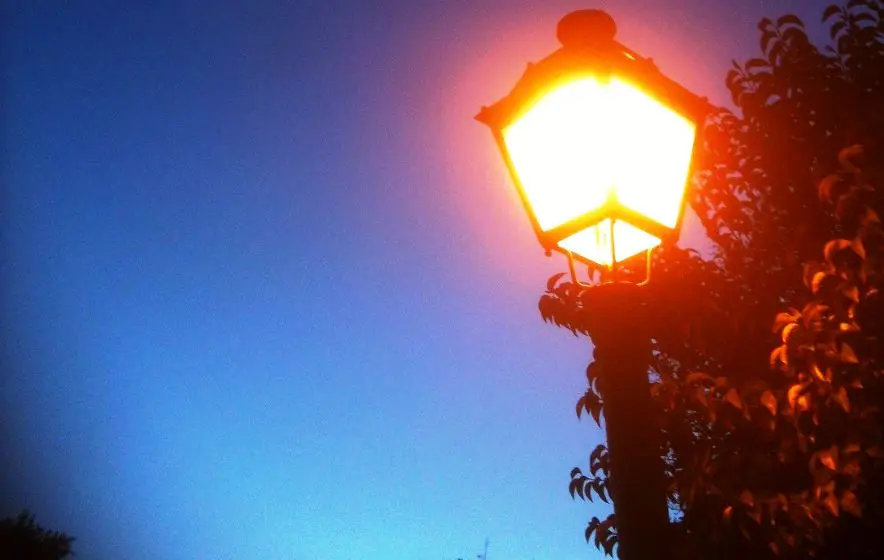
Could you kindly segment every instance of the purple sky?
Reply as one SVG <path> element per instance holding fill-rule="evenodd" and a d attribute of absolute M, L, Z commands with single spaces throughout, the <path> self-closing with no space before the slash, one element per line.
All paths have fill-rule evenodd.
<path fill-rule="evenodd" d="M 601 435 L 591 422 L 577 422 L 573 406 L 584 388 L 589 343 L 542 323 L 535 305 L 549 275 L 564 269 L 563 260 L 543 258 L 487 129 L 471 119 L 480 107 L 503 97 L 528 63 L 555 50 L 555 23 L 569 10 L 605 7 L 619 22 L 619 38 L 691 89 L 725 105 L 724 77 L 731 59 L 756 55 L 759 17 L 795 11 L 815 25 L 826 2 L 709 0 L 604 2 L 504 0 L 50 2 L 14 0 L 3 3 L 2 40 L 2 340 L 0 395 L 3 516 L 27 506 L 44 525 L 74 534 L 79 559 L 142 559 L 444 560 L 476 557 L 488 536 L 491 560 L 571 559 L 601 556 L 581 538 L 586 521 L 608 508 L 571 501 L 567 489 L 570 468 L 582 465 Z M 701 244 L 701 235 L 689 224 L 682 244 Z"/>

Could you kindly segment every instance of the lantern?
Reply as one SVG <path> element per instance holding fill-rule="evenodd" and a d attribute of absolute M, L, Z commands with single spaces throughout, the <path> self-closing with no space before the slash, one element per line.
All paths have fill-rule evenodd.
<path fill-rule="evenodd" d="M 560 251 L 573 259 L 614 268 L 616 264 L 672 239 L 677 239 L 698 128 L 706 114 L 708 103 L 663 75 L 649 59 L 644 59 L 614 40 L 615 26 L 609 15 L 593 9 L 570 13 L 559 24 L 557 35 L 563 47 L 527 69 L 508 96 L 479 112 L 476 118 L 491 127 L 540 242 L 547 251 Z"/>

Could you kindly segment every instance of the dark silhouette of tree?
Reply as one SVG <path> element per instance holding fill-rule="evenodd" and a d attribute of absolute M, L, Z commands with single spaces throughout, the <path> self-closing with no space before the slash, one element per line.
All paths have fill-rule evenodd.
<path fill-rule="evenodd" d="M 0 522 L 0 558 L 12 560 L 58 560 L 68 558 L 73 555 L 71 545 L 75 539 L 63 533 L 44 529 L 35 522 L 35 518 L 27 510 L 23 510 L 14 518 L 7 518 Z"/>
<path fill-rule="evenodd" d="M 853 0 L 827 8 L 822 15 L 833 43 L 821 49 L 810 42 L 802 21 L 792 14 L 759 22 L 761 56 L 733 66 L 726 78 L 737 111 L 720 110 L 706 124 L 690 201 L 714 247 L 713 259 L 703 260 L 695 252 L 673 249 L 657 253 L 644 309 L 654 333 L 653 392 L 660 409 L 673 512 L 678 520 L 673 531 L 684 557 L 751 558 L 831 557 L 884 558 L 884 426 L 881 414 L 884 404 L 884 234 L 879 217 L 884 211 L 884 1 Z M 593 292 L 563 281 L 553 276 L 539 306 L 544 319 L 591 338 L 588 318 L 593 312 Z M 607 451 L 602 445 L 592 452 L 588 473 L 576 468 L 571 473 L 571 496 L 607 499 Z M 591 520 L 585 535 L 611 555 L 616 547 L 616 519 Z M 598 422 L 603 405 L 596 387 L 598 365 L 587 367 L 588 390 L 577 402 L 578 415 L 587 412 Z"/>

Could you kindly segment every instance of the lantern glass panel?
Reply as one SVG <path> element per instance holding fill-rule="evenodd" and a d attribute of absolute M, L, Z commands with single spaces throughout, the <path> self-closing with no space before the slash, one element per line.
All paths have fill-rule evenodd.
<path fill-rule="evenodd" d="M 611 221 L 607 219 L 566 238 L 559 242 L 560 247 L 584 258 L 599 264 L 608 266 L 613 264 L 611 237 Z M 622 261 L 630 257 L 653 248 L 660 244 L 661 240 L 623 221 L 615 221 L 613 230 L 614 242 L 613 248 L 618 262 Z"/>
<path fill-rule="evenodd" d="M 693 122 L 669 108 L 635 85 L 614 76 L 605 81 L 591 75 L 558 83 L 501 132 L 505 147 L 524 197 L 540 229 L 544 232 L 596 211 L 594 223 L 619 214 L 628 221 L 630 211 L 672 230 L 677 226 L 690 165 L 696 127 Z M 601 264 L 610 264 L 610 239 L 605 252 L 598 252 L 605 244 L 600 239 L 611 234 L 609 221 L 607 227 L 586 223 L 588 229 L 559 242 L 559 246 Z M 618 219 L 614 228 L 617 261 L 659 244 L 658 238 Z M 628 237 L 618 240 L 620 234 Z"/>
<path fill-rule="evenodd" d="M 629 209 L 670 229 L 677 225 L 687 182 L 695 135 L 695 124 L 629 83 L 613 79 L 609 87 L 611 112 L 617 115 L 617 123 L 611 126 L 608 156 L 605 160 L 613 169 L 608 172 L 613 178 L 617 201 Z"/>
<path fill-rule="evenodd" d="M 502 131 L 507 151 L 524 194 L 541 230 L 546 231 L 603 206 L 612 182 L 606 174 L 610 168 L 604 163 L 606 137 L 602 132 L 606 129 L 606 88 L 595 79 L 587 78 L 572 81 L 559 86 L 544 96 L 527 112 Z"/>

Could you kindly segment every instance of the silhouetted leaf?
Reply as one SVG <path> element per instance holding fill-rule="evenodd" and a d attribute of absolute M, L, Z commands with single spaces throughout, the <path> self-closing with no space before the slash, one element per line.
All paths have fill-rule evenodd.
<path fill-rule="evenodd" d="M 596 478 L 593 482 L 593 489 L 599 497 L 604 503 L 610 503 L 606 494 L 606 486 L 603 480 Z"/>
<path fill-rule="evenodd" d="M 763 53 L 767 53 L 769 45 L 771 41 L 776 39 L 777 35 L 775 31 L 770 30 L 763 32 L 761 39 L 761 49 Z"/>
<path fill-rule="evenodd" d="M 834 22 L 830 29 L 830 38 L 834 40 L 837 38 L 846 27 L 846 23 L 842 20 Z"/>
<path fill-rule="evenodd" d="M 596 403 L 596 405 L 589 411 L 595 423 L 600 427 L 600 416 L 602 408 L 601 403 Z"/>
<path fill-rule="evenodd" d="M 821 21 L 824 23 L 832 17 L 837 14 L 841 13 L 841 7 L 833 4 L 828 6 L 823 13 Z"/>
<path fill-rule="evenodd" d="M 594 516 L 588 524 L 585 533 L 585 537 L 587 544 L 591 539 L 593 534 L 598 528 L 601 522 L 598 518 Z"/>
<path fill-rule="evenodd" d="M 586 369 L 586 373 L 587 383 L 592 387 L 593 383 L 598 377 L 598 372 L 599 366 L 597 361 L 592 361 L 594 362 L 590 362 Z"/>
<path fill-rule="evenodd" d="M 552 292 L 554 291 L 559 281 L 565 274 L 563 271 L 559 273 L 555 274 L 550 277 L 547 282 L 547 291 Z"/>
<path fill-rule="evenodd" d="M 595 532 L 595 544 L 598 549 L 604 548 L 607 554 L 611 555 L 607 544 L 611 538 L 615 522 L 613 515 L 612 515 L 601 522 Z"/>
<path fill-rule="evenodd" d="M 596 533 L 597 538 L 601 532 L 602 534 L 601 543 L 604 551 L 607 556 L 613 556 L 613 549 L 617 542 L 616 535 L 613 534 L 614 521 L 613 517 L 609 517 L 599 528 Z"/>
<path fill-rule="evenodd" d="M 597 472 L 601 467 L 601 463 L 604 456 L 607 452 L 607 447 L 599 443 L 593 450 L 590 455 L 589 461 L 592 475 L 595 476 Z"/>

